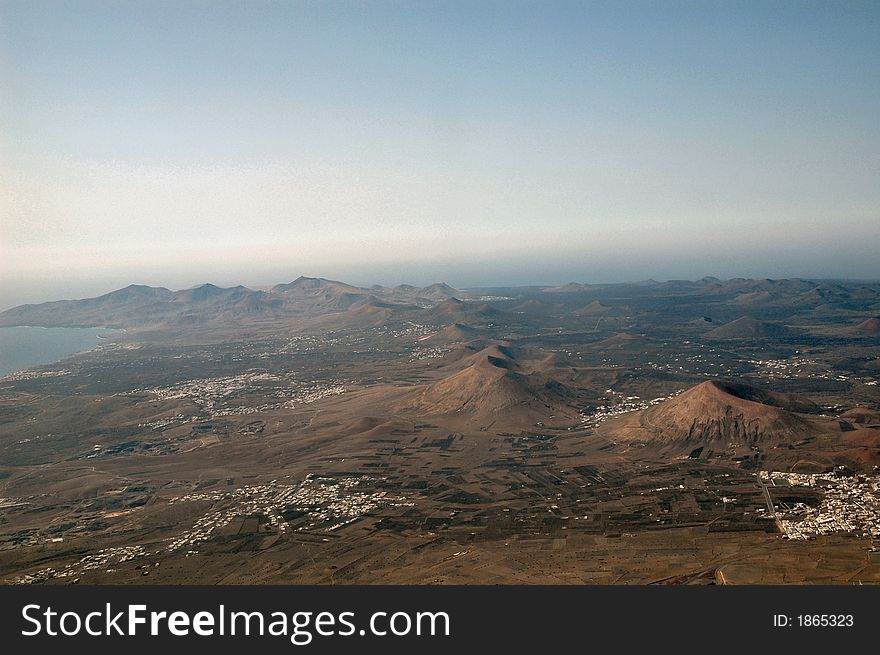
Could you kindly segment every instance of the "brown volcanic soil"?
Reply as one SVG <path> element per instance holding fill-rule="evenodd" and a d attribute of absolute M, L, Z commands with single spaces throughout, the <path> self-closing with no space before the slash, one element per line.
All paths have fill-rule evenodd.
<path fill-rule="evenodd" d="M 471 421 L 482 426 L 499 421 L 503 423 L 527 421 L 526 425 L 545 419 L 550 415 L 576 417 L 576 410 L 568 406 L 575 394 L 565 385 L 538 369 L 553 369 L 556 363 L 554 358 L 545 356 L 538 360 L 528 360 L 529 354 L 516 351 L 503 343 L 491 345 L 475 353 L 458 358 L 454 372 L 436 382 L 428 385 L 408 400 L 400 409 L 407 411 L 416 411 L 429 415 L 464 415 Z"/>
<path fill-rule="evenodd" d="M 726 444 L 730 442 L 753 445 L 768 442 L 791 442 L 799 440 L 810 434 L 812 430 L 810 423 L 788 409 L 816 411 L 817 407 L 809 401 L 786 395 L 766 391 L 740 383 L 721 381 L 707 381 L 680 395 L 644 412 L 642 424 L 655 433 L 654 440 L 697 446 L 715 442 Z"/>
<path fill-rule="evenodd" d="M 856 407 L 847 411 L 840 415 L 843 418 L 854 424 L 880 425 L 880 411 L 870 409 L 863 407 Z"/>
<path fill-rule="evenodd" d="M 793 412 L 814 414 L 820 412 L 821 408 L 815 403 L 808 399 L 797 395 L 770 391 L 732 380 L 714 380 L 703 384 L 711 385 L 724 393 L 746 401 L 773 406 Z"/>
<path fill-rule="evenodd" d="M 851 331 L 853 333 L 873 336 L 880 335 L 880 318 L 875 317 L 864 321 L 853 327 Z"/>
<path fill-rule="evenodd" d="M 821 471 L 840 464 L 864 470 L 880 462 L 880 430 L 855 424 L 863 415 L 849 412 L 840 420 L 815 414 L 820 409 L 809 400 L 797 396 L 769 391 L 734 381 L 712 380 L 700 384 L 679 395 L 656 406 L 609 421 L 601 427 L 600 434 L 605 438 L 641 449 L 643 457 L 667 459 L 671 457 L 696 457 L 706 459 L 748 461 L 766 467 L 806 471 Z"/>
<path fill-rule="evenodd" d="M 480 335 L 481 331 L 461 323 L 456 323 L 418 340 L 424 343 L 447 343 L 465 341 L 470 341 L 476 338 Z"/>
<path fill-rule="evenodd" d="M 880 428 L 859 428 L 857 429 L 843 432 L 840 439 L 840 447 L 834 454 L 836 463 L 840 463 L 855 469 L 861 469 L 866 470 L 880 461 Z"/>
<path fill-rule="evenodd" d="M 368 326 L 372 327 L 384 324 L 392 315 L 396 306 L 392 304 L 381 301 L 373 296 L 370 296 L 362 302 L 354 304 L 346 313 L 345 318 L 347 324 L 351 326 Z"/>
<path fill-rule="evenodd" d="M 849 431 L 843 433 L 842 442 L 849 446 L 860 448 L 873 449 L 875 457 L 880 453 L 880 429 L 876 428 L 860 428 L 855 430 Z"/>

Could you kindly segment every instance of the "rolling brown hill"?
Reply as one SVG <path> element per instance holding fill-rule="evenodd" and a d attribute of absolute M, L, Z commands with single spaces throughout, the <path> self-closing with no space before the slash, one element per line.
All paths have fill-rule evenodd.
<path fill-rule="evenodd" d="M 575 411 L 567 405 L 574 399 L 574 391 L 545 372 L 553 368 L 553 361 L 546 358 L 532 359 L 533 354 L 512 349 L 506 343 L 495 343 L 464 356 L 456 356 L 454 365 L 447 376 L 423 388 L 408 400 L 404 409 L 413 410 L 429 415 L 459 415 L 478 425 L 510 421 L 527 424 L 546 419 L 551 415 L 576 415 Z"/>
<path fill-rule="evenodd" d="M 419 339 L 420 342 L 427 343 L 448 343 L 474 340 L 482 334 L 482 331 L 462 323 L 455 323 L 434 333 Z"/>
<path fill-rule="evenodd" d="M 368 327 L 373 327 L 381 325 L 388 321 L 393 315 L 398 306 L 393 304 L 384 302 L 373 296 L 368 297 L 352 305 L 343 315 L 343 321 L 347 326 Z"/>
<path fill-rule="evenodd" d="M 750 316 L 744 316 L 706 332 L 705 337 L 711 339 L 735 339 L 758 338 L 778 338 L 794 335 L 796 331 L 782 324 L 768 321 L 762 321 Z"/>
<path fill-rule="evenodd" d="M 880 411 L 871 409 L 864 407 L 855 407 L 841 414 L 840 418 L 845 419 L 852 424 L 861 425 L 871 425 L 880 426 Z"/>
<path fill-rule="evenodd" d="M 738 295 L 734 298 L 732 302 L 738 305 L 751 305 L 768 304 L 780 301 L 783 297 L 779 294 L 764 290 L 765 291 L 759 291 L 745 292 Z"/>
<path fill-rule="evenodd" d="M 852 327 L 850 331 L 851 334 L 855 334 L 869 336 L 876 336 L 880 335 L 880 318 L 875 317 L 866 320 Z"/>
<path fill-rule="evenodd" d="M 649 432 L 651 440 L 660 443 L 680 444 L 689 448 L 714 444 L 723 447 L 730 443 L 753 445 L 773 443 L 794 443 L 815 432 L 810 422 L 799 413 L 805 412 L 816 413 L 819 408 L 811 401 L 791 395 L 767 391 L 742 383 L 722 380 L 712 380 L 700 384 L 677 396 L 643 412 L 640 425 Z"/>
<path fill-rule="evenodd" d="M 483 326 L 501 319 L 505 314 L 487 303 L 465 302 L 453 297 L 445 300 L 433 307 L 422 311 L 421 320 L 428 324 L 447 325 L 458 323 L 463 323 L 475 326 Z"/>
<path fill-rule="evenodd" d="M 435 283 L 417 290 L 417 296 L 435 300 L 441 300 L 449 298 L 465 296 L 465 294 L 459 290 L 452 287 L 445 283 Z"/>
<path fill-rule="evenodd" d="M 653 459 L 659 457 L 666 460 L 684 457 L 715 458 L 782 470 L 825 471 L 842 464 L 860 470 L 868 470 L 880 462 L 880 429 L 870 424 L 878 413 L 859 408 L 845 413 L 838 419 L 818 414 L 819 408 L 807 399 L 794 395 L 769 391 L 736 381 L 711 379 L 655 406 L 605 422 L 599 429 L 600 434 L 614 443 L 622 443 L 631 451 Z"/>
<path fill-rule="evenodd" d="M 614 310 L 610 307 L 597 300 L 595 300 L 574 311 L 573 314 L 579 316 L 601 316 L 613 313 Z"/>

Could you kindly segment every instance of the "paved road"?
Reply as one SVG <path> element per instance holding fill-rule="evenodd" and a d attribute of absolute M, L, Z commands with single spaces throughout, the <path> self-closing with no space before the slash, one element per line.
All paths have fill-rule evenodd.
<path fill-rule="evenodd" d="M 757 480 L 762 490 L 771 516 L 773 517 L 780 532 L 784 534 L 785 532 L 775 510 L 769 490 L 768 486 L 762 481 L 760 469 L 757 473 Z"/>

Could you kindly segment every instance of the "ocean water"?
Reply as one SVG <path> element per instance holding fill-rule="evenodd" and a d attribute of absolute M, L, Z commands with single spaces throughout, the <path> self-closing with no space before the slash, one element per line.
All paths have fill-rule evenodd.
<path fill-rule="evenodd" d="M 94 348 L 101 342 L 99 335 L 105 335 L 112 332 L 104 328 L 53 328 L 31 327 L 0 327 L 0 375 L 4 375 L 43 364 L 49 364 L 74 354 Z"/>

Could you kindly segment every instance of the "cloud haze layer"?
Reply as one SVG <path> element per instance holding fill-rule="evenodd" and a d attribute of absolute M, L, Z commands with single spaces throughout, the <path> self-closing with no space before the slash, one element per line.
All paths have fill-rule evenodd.
<path fill-rule="evenodd" d="M 461 285 L 737 275 L 879 277 L 880 189 L 880 11 L 876 4 L 730 3 L 651 6 L 646 3 L 85 3 L 11 2 L 0 7 L 0 121 L 0 272 L 3 304 L 104 290 L 124 281 L 185 286 L 201 281 L 273 283 L 305 273 L 350 278 L 357 283 L 442 280 Z"/>

